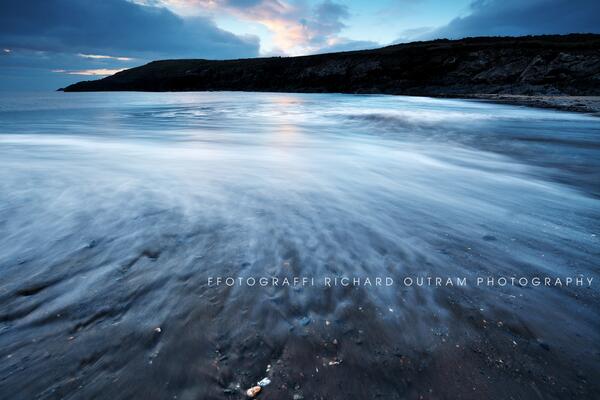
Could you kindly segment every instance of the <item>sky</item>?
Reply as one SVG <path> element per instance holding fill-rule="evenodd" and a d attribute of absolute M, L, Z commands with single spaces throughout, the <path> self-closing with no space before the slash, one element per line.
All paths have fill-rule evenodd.
<path fill-rule="evenodd" d="M 267 56 L 287 56 L 372 48 L 410 41 L 443 38 L 453 39 L 471 36 L 512 36 L 533 34 L 600 33 L 600 0 L 20 0 L 0 0 L 0 90 L 51 90 L 82 80 L 95 79 L 158 59 L 192 58 L 227 59 Z"/>

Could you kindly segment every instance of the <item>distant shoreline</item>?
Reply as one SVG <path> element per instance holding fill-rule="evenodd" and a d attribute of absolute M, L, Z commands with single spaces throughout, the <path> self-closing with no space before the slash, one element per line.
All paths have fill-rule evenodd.
<path fill-rule="evenodd" d="M 555 96 L 533 95 L 516 95 L 494 94 L 471 94 L 473 95 L 460 96 L 460 98 L 465 99 L 483 100 L 497 103 L 515 105 L 539 108 L 545 108 L 571 112 L 583 113 L 598 117 L 600 117 L 600 96 Z"/>
<path fill-rule="evenodd" d="M 479 100 L 494 103 L 539 108 L 554 109 L 554 110 L 587 114 L 596 117 L 600 117 L 600 96 L 578 96 L 560 95 L 556 96 L 542 95 L 522 95 L 500 94 L 486 94 L 482 93 L 455 95 L 420 95 L 377 93 L 355 93 L 335 92 L 271 91 L 220 90 L 208 90 L 198 91 L 194 90 L 178 91 L 161 91 L 131 90 L 131 92 L 170 93 L 209 92 L 235 92 L 295 94 L 339 94 L 403 96 L 436 98 L 440 99 Z M 100 92 L 110 92 L 107 90 L 100 90 Z M 64 91 L 62 88 L 57 91 Z M 122 92 L 127 90 L 117 90 Z"/>

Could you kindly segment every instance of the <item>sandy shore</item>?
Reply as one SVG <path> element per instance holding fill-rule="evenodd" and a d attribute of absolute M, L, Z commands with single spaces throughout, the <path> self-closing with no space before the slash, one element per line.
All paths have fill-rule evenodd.
<path fill-rule="evenodd" d="M 488 94 L 487 94 L 474 94 L 460 97 L 467 98 L 488 100 L 500 103 L 542 108 L 547 108 L 565 111 L 577 112 L 600 116 L 600 96 L 557 96 L 535 95 L 531 96 L 527 95 Z"/>

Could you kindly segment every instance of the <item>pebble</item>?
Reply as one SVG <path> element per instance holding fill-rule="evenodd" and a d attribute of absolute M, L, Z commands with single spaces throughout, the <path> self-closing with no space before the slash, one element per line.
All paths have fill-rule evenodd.
<path fill-rule="evenodd" d="M 264 387 L 270 384 L 271 382 L 271 380 L 267 377 L 264 378 L 258 382 L 258 384 L 260 387 Z"/>
<path fill-rule="evenodd" d="M 157 333 L 161 333 L 162 331 L 160 327 L 158 327 L 153 330 Z"/>
<path fill-rule="evenodd" d="M 255 386 L 250 388 L 246 391 L 246 395 L 251 398 L 253 398 L 257 396 L 260 392 L 262 388 L 260 387 L 262 386 Z"/>

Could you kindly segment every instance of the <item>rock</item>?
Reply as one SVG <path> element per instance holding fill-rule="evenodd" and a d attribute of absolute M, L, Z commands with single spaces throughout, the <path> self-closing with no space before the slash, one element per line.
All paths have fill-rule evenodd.
<path fill-rule="evenodd" d="M 271 382 L 271 380 L 267 377 L 264 378 L 258 382 L 258 384 L 260 387 L 264 387 L 270 384 Z"/>
<path fill-rule="evenodd" d="M 262 388 L 260 387 L 262 386 L 255 386 L 250 388 L 246 391 L 246 395 L 251 398 L 253 398 L 257 396 L 260 392 Z"/>
<path fill-rule="evenodd" d="M 158 327 L 154 329 L 154 332 L 159 333 L 163 332 L 161 331 L 163 330 L 159 327 Z"/>
<path fill-rule="evenodd" d="M 541 55 L 536 55 L 531 61 L 528 66 L 524 69 L 519 78 L 520 82 L 525 82 L 536 83 L 542 81 L 545 76 L 547 72 L 547 63 Z"/>
<path fill-rule="evenodd" d="M 502 65 L 494 66 L 493 67 L 481 72 L 472 78 L 473 82 L 493 84 L 509 82 L 516 79 L 523 71 L 527 67 L 526 60 L 518 59 L 513 62 Z"/>

